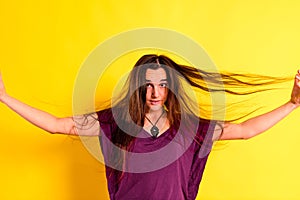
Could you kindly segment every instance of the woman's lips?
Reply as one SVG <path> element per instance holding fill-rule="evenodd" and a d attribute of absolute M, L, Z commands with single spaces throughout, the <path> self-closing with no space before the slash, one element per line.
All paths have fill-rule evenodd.
<path fill-rule="evenodd" d="M 155 105 L 160 104 L 160 100 L 150 100 L 150 104 L 153 105 Z"/>

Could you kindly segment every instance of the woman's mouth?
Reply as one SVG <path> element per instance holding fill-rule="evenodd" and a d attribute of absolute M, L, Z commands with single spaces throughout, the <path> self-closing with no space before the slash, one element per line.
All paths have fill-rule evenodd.
<path fill-rule="evenodd" d="M 160 104 L 160 100 L 150 100 L 150 104 L 152 105 L 156 105 Z"/>

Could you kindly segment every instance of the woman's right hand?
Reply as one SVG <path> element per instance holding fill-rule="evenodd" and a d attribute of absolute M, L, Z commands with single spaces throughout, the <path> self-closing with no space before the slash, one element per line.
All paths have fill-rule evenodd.
<path fill-rule="evenodd" d="M 3 102 L 6 95 L 7 95 L 4 84 L 2 77 L 1 71 L 0 73 L 0 101 Z"/>

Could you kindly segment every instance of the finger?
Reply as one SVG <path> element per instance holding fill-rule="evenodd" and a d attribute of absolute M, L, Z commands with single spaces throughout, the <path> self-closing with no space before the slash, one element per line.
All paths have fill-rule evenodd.
<path fill-rule="evenodd" d="M 298 86 L 299 88 L 300 86 L 300 75 L 296 75 L 294 80 L 294 84 Z"/>

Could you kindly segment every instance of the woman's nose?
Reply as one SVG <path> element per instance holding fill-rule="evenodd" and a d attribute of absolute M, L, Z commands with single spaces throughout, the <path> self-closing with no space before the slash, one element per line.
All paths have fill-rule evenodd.
<path fill-rule="evenodd" d="M 152 90 L 152 97 L 158 97 L 159 95 L 159 94 L 157 86 L 154 86 Z"/>

